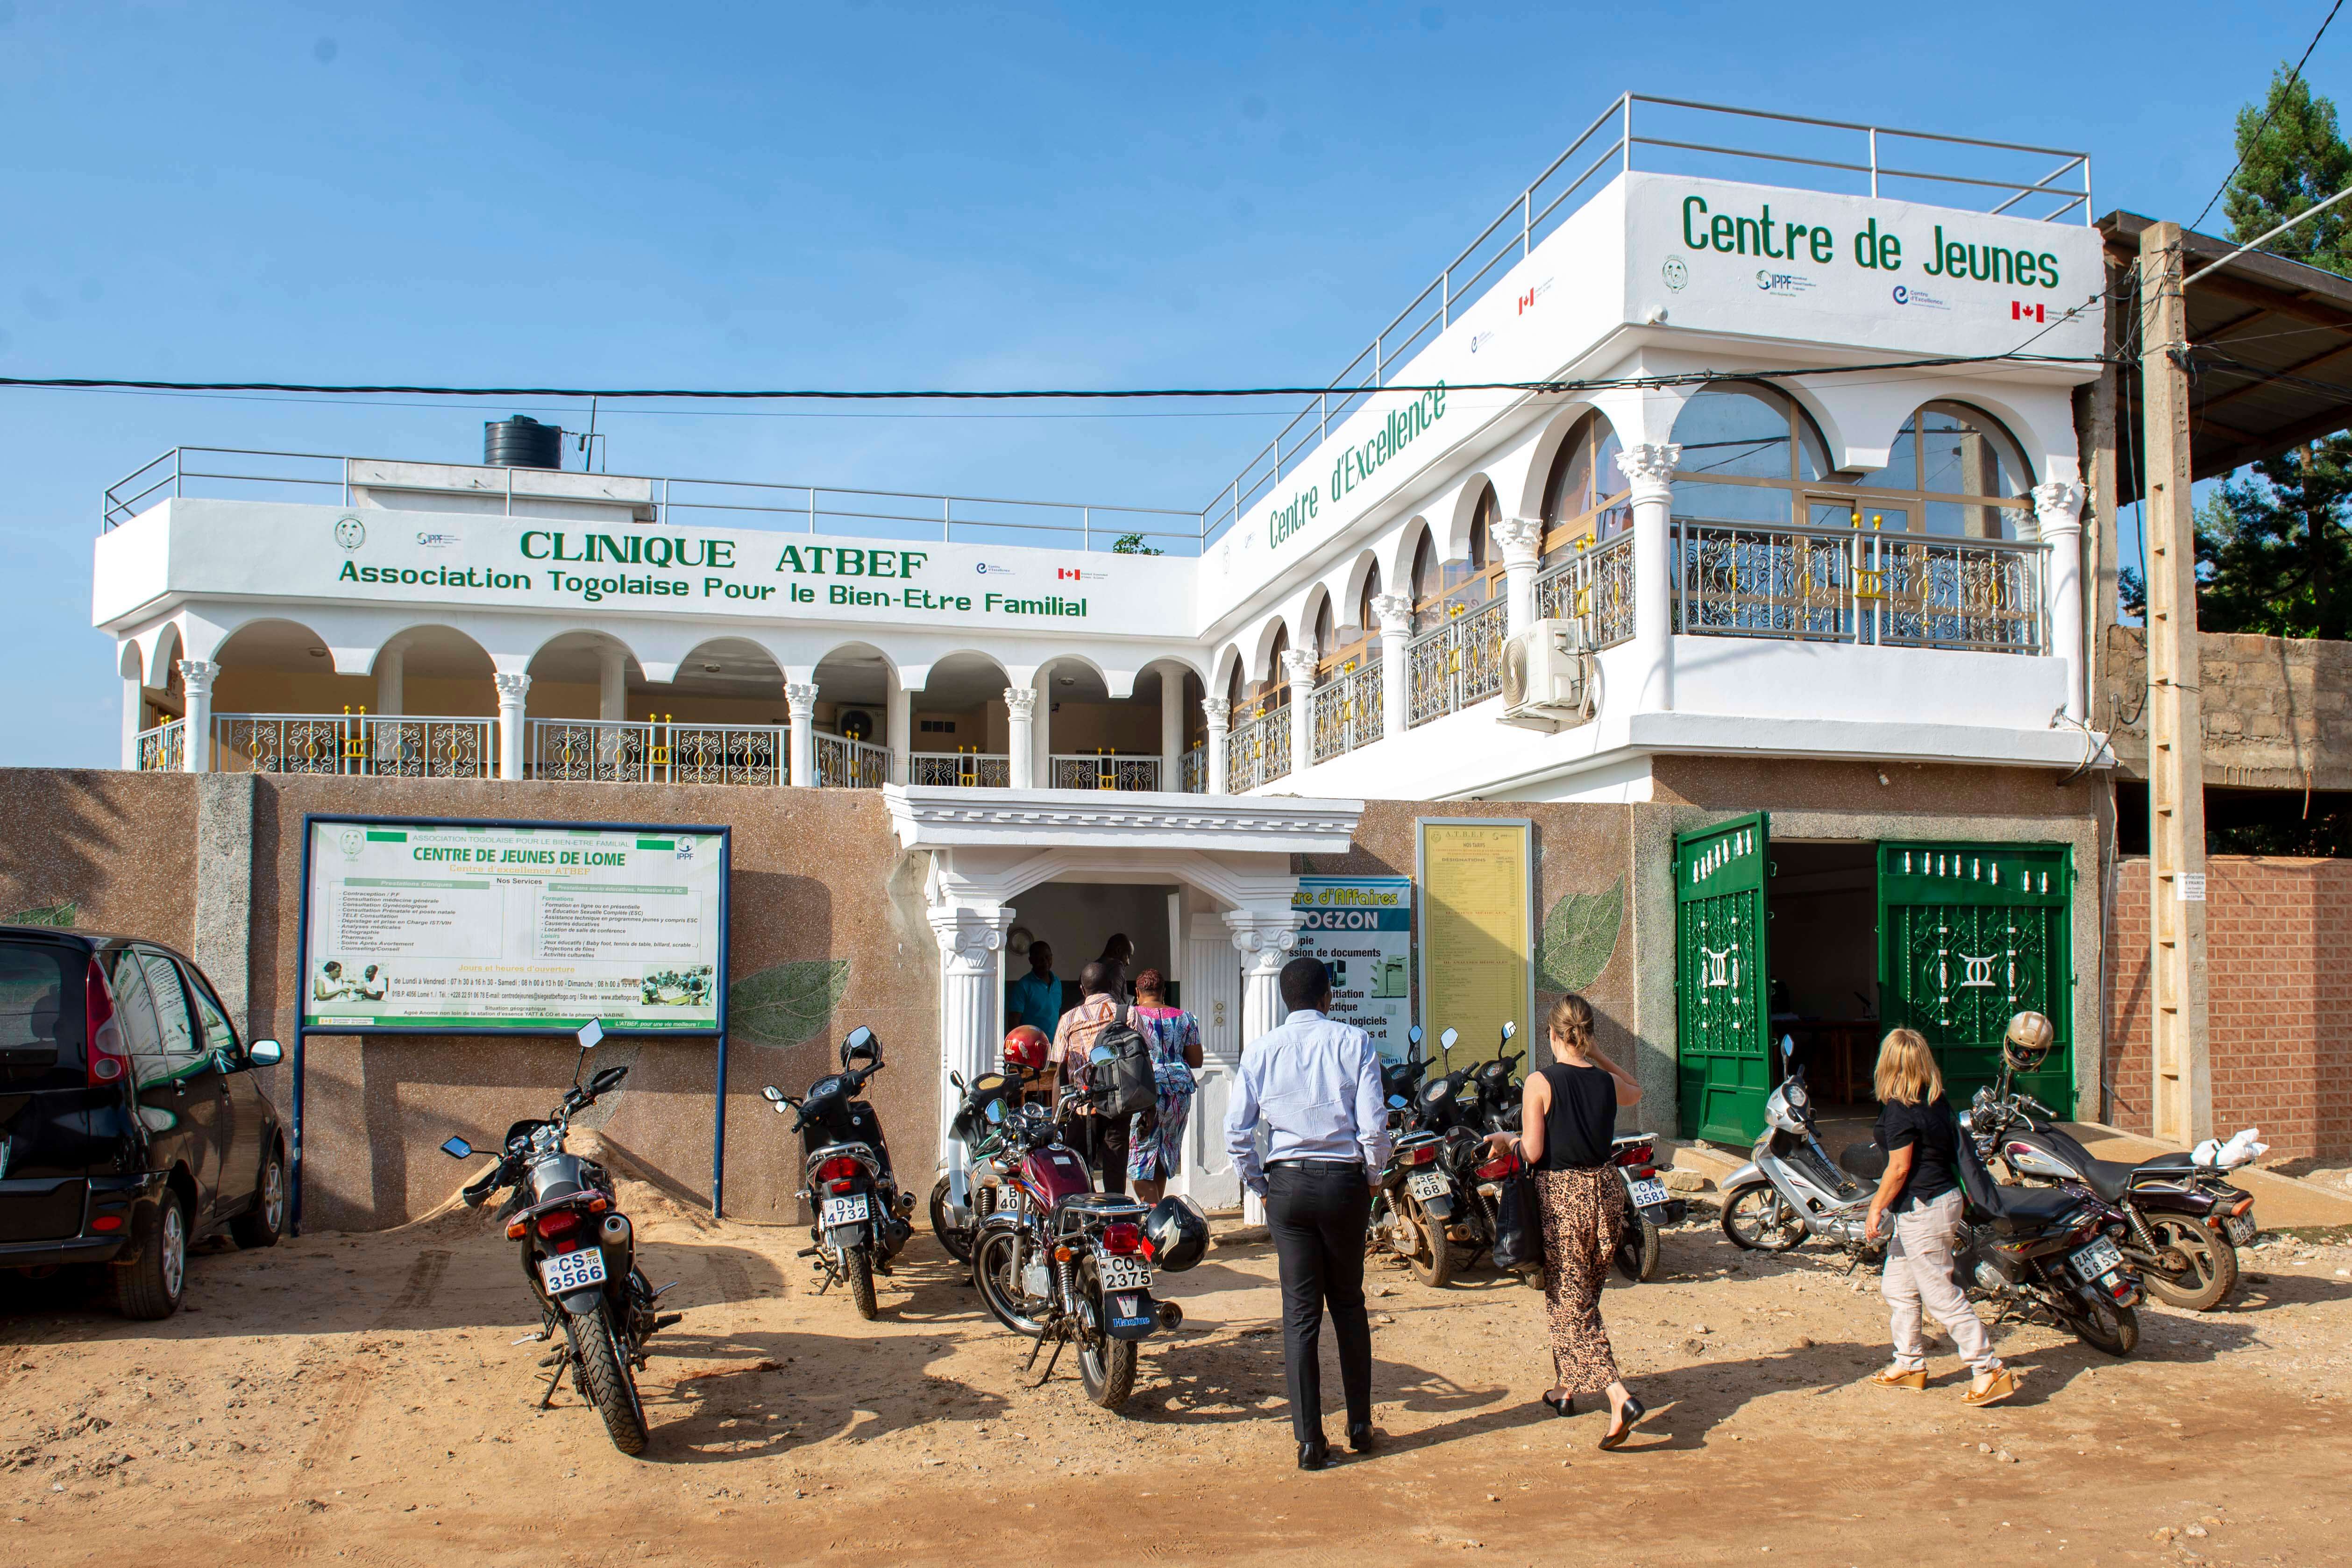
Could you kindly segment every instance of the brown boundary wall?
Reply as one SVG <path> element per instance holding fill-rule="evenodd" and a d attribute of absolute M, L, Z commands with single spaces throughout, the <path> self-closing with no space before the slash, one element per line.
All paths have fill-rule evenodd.
<path fill-rule="evenodd" d="M 2218 856 L 2209 858 L 2207 917 L 2209 1031 L 2215 1130 L 2223 1136 L 2246 1125 L 2260 1125 L 2275 1155 L 2334 1157 L 2352 1154 L 2352 861 Z M 2107 1006 L 2113 1124 L 2137 1133 L 2150 1130 L 2149 862 L 2135 857 L 2121 862 L 2108 923 L 2109 981 Z"/>

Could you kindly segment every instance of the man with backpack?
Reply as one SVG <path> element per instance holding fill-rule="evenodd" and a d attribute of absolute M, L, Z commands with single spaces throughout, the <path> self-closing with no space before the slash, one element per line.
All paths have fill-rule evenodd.
<path fill-rule="evenodd" d="M 1072 1110 L 1071 1143 L 1098 1174 L 1105 1193 L 1126 1193 L 1129 1117 L 1141 1110 L 1157 1108 L 1156 1085 L 1149 1044 L 1129 1019 L 1123 977 L 1118 966 L 1097 961 L 1084 966 L 1079 977 L 1081 1004 L 1060 1017 L 1049 1055 L 1059 1070 L 1061 1103 Z M 1089 1060 L 1099 1047 L 1109 1051 L 1111 1059 L 1097 1065 Z"/>

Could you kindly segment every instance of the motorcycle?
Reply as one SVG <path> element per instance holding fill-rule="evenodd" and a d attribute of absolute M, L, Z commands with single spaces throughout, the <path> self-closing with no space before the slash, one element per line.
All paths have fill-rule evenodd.
<path fill-rule="evenodd" d="M 600 1166 L 565 1151 L 569 1119 L 618 1085 L 629 1071 L 625 1065 L 602 1069 L 582 1086 L 578 1075 L 603 1033 L 594 1020 L 579 1031 L 580 1054 L 572 1084 L 549 1118 L 518 1121 L 509 1128 L 498 1163 L 461 1191 L 466 1207 L 478 1207 L 503 1186 L 515 1189 L 498 1212 L 508 1239 L 519 1242 L 521 1269 L 539 1304 L 542 1320 L 539 1332 L 514 1343 L 545 1343 L 561 1328 L 567 1343 L 539 1364 L 554 1369 L 539 1404 L 547 1409 L 566 1372 L 600 1414 L 614 1447 L 628 1455 L 642 1453 L 649 1434 L 633 1373 L 645 1366 L 645 1344 L 653 1333 L 679 1321 L 681 1313 L 656 1314 L 656 1302 L 672 1285 L 653 1289 L 635 1262 L 633 1226 L 618 1209 L 609 1176 Z M 464 1138 L 452 1136 L 440 1146 L 455 1159 L 468 1159 L 478 1152 Z"/>
<path fill-rule="evenodd" d="M 1997 1085 L 1980 1087 L 1972 1100 L 1969 1119 L 1978 1154 L 1990 1166 L 1997 1160 L 2018 1180 L 2053 1182 L 2094 1195 L 2122 1214 L 2128 1228 L 2119 1246 L 2151 1293 L 2170 1305 L 2201 1312 L 2218 1307 L 2235 1289 L 2240 1272 L 2236 1247 L 2252 1243 L 2257 1232 L 2252 1197 L 2224 1178 L 2229 1166 L 2214 1161 L 2200 1163 L 2189 1152 L 2168 1153 L 2136 1165 L 2098 1160 L 2058 1125 L 2055 1114 L 2031 1096 L 2011 1090 L 2010 1067 L 2004 1062 Z"/>
<path fill-rule="evenodd" d="M 1496 1194 L 1480 1191 L 1495 1185 L 1479 1177 L 1479 1168 L 1490 1163 L 1484 1136 L 1492 1124 L 1486 1089 L 1496 1076 L 1488 1071 L 1496 1061 L 1452 1069 L 1449 1054 L 1459 1035 L 1449 1028 L 1439 1038 L 1446 1072 L 1423 1084 L 1409 1114 L 1414 1127 L 1436 1134 L 1441 1149 L 1438 1163 L 1448 1182 L 1449 1217 L 1444 1230 L 1448 1242 L 1465 1250 L 1454 1268 L 1472 1264 L 1494 1244 L 1499 1219 Z M 1507 1021 L 1501 1026 L 1501 1051 L 1516 1034 L 1516 1025 Z M 1503 1066 L 1502 1080 L 1508 1082 L 1508 1066 Z"/>
<path fill-rule="evenodd" d="M 1687 1215 L 1686 1200 L 1672 1197 L 1655 1168 L 1654 1135 L 1638 1132 L 1613 1138 L 1610 1163 L 1619 1176 L 1624 1202 L 1624 1220 L 1614 1259 L 1621 1273 L 1633 1281 L 1647 1281 L 1654 1279 L 1660 1265 L 1662 1231 L 1664 1226 L 1680 1223 Z"/>
<path fill-rule="evenodd" d="M 1069 1104 L 1058 1116 L 1039 1104 L 1008 1103 L 999 1095 L 985 1101 L 981 1116 L 996 1134 L 1007 1173 L 1003 1205 L 975 1224 L 971 1273 L 986 1308 L 1003 1326 L 1034 1340 L 1024 1372 L 1050 1340 L 1055 1347 L 1036 1386 L 1050 1377 L 1065 1344 L 1076 1344 L 1082 1382 L 1089 1400 L 1105 1410 L 1120 1408 L 1133 1389 L 1140 1340 L 1182 1322 L 1181 1307 L 1152 1296 L 1154 1249 L 1145 1231 L 1156 1211 L 1127 1197 L 1095 1192 L 1088 1165 L 1063 1141 Z M 1108 1066 L 1113 1053 L 1098 1047 L 1089 1064 Z M 1198 1250 L 1167 1267 L 1190 1267 Z M 1187 1202 L 1169 1197 L 1161 1207 Z"/>
<path fill-rule="evenodd" d="M 1381 1076 L 1393 1138 L 1367 1221 L 1367 1253 L 1385 1252 L 1404 1260 L 1423 1284 L 1439 1289 L 1450 1282 L 1454 1266 L 1447 1232 L 1456 1212 L 1454 1180 L 1441 1162 L 1445 1145 L 1439 1132 L 1424 1125 L 1414 1106 L 1423 1092 L 1438 1084 L 1421 1085 L 1429 1064 L 1420 1052 L 1424 1032 L 1416 1025 L 1410 1028 L 1408 1055 L 1401 1061 L 1382 1064 Z M 1450 1029 L 1441 1040 L 1449 1048 L 1456 1036 Z"/>
<path fill-rule="evenodd" d="M 1751 1152 L 1751 1160 L 1723 1181 L 1719 1227 L 1734 1244 L 1745 1249 L 1783 1252 L 1814 1235 L 1835 1244 L 1853 1265 L 1878 1260 L 1885 1245 L 1865 1236 L 1867 1210 L 1874 1189 L 1832 1162 L 1819 1140 L 1803 1067 L 1796 1067 L 1787 1072 L 1765 1103 L 1765 1130 Z M 1793 1040 L 1785 1036 L 1780 1043 L 1784 1064 L 1794 1055 Z"/>
<path fill-rule="evenodd" d="M 814 1259 L 821 1275 L 819 1296 L 836 1282 L 846 1282 L 859 1317 L 870 1321 L 877 1315 L 874 1274 L 889 1272 L 889 1263 L 911 1235 L 912 1195 L 898 1191 L 877 1116 L 860 1096 L 866 1082 L 884 1068 L 881 1045 L 870 1029 L 860 1026 L 841 1041 L 841 1072 L 822 1078 L 799 1100 L 769 1085 L 762 1092 L 780 1115 L 789 1108 L 798 1113 L 791 1130 L 803 1137 L 805 1188 L 797 1195 L 811 1205 L 813 1245 L 798 1255 Z"/>
<path fill-rule="evenodd" d="M 959 1072 L 950 1071 L 950 1081 L 961 1098 L 950 1125 L 950 1136 L 964 1145 L 971 1160 L 963 1204 L 953 1202 L 951 1177 L 947 1173 L 938 1176 L 928 1203 L 931 1227 L 944 1249 L 959 1263 L 970 1264 L 976 1227 L 1003 1203 L 1009 1169 L 999 1125 L 987 1119 L 986 1106 L 1017 1097 L 1019 1089 L 1005 1073 L 985 1073 L 968 1083 Z"/>

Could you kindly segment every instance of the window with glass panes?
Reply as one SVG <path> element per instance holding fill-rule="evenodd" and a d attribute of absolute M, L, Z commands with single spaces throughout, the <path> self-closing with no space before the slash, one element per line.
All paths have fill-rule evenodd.
<path fill-rule="evenodd" d="M 1562 444 L 1549 470 L 1542 500 L 1542 566 L 1552 567 L 1583 549 L 1616 537 L 1631 527 L 1630 492 L 1614 462 L 1621 445 L 1607 419 L 1596 412 L 1584 415 Z"/>

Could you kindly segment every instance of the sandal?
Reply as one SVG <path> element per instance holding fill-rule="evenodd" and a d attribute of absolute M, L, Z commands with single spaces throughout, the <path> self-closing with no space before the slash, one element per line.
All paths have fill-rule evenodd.
<path fill-rule="evenodd" d="M 1866 1381 L 1872 1385 L 1886 1388 L 1898 1388 L 1912 1391 L 1924 1391 L 1927 1385 L 1927 1375 L 1924 1369 L 1902 1371 L 1891 1366 L 1873 1374 Z"/>
<path fill-rule="evenodd" d="M 1622 1409 L 1622 1425 L 1614 1432 L 1604 1435 L 1597 1446 L 1602 1450 L 1611 1450 L 1619 1448 L 1632 1434 L 1635 1427 L 1648 1413 L 1647 1408 L 1638 1397 L 1629 1393 Z"/>
<path fill-rule="evenodd" d="M 2012 1372 L 2004 1367 L 1994 1375 L 1989 1383 L 1980 1390 L 1973 1385 L 1963 1396 L 1963 1404 L 1971 1406 L 1980 1406 L 2004 1400 L 2018 1392 L 2021 1382 Z"/>

